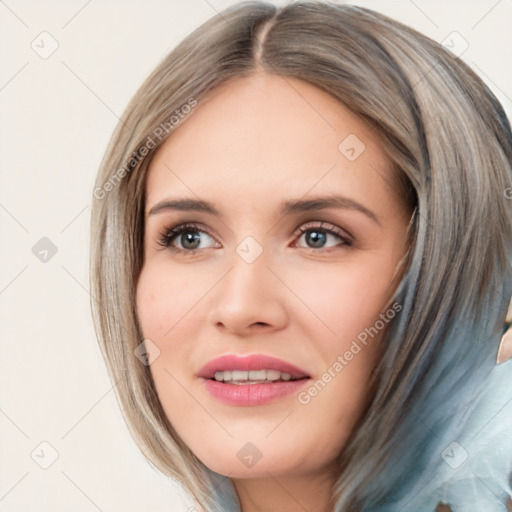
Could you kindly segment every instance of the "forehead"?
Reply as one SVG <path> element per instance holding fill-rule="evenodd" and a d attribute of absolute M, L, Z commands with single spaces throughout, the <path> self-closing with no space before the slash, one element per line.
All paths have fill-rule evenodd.
<path fill-rule="evenodd" d="M 357 194 L 373 186 L 383 186 L 389 179 L 391 165 L 379 142 L 377 134 L 371 131 L 364 121 L 329 94 L 306 82 L 293 78 L 262 74 L 247 78 L 237 78 L 213 90 L 177 128 L 158 150 L 152 159 L 146 184 L 147 201 L 149 205 L 161 199 L 167 192 L 203 196 L 223 194 L 226 199 L 268 197 L 278 190 L 292 196 L 302 196 L 312 189 L 315 193 L 330 192 L 348 186 Z M 355 147 L 356 158 L 345 150 Z"/>

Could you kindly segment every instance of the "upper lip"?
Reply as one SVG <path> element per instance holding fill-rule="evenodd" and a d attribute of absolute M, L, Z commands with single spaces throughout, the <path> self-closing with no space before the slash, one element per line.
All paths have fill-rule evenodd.
<path fill-rule="evenodd" d="M 225 354 L 210 361 L 198 371 L 197 376 L 208 379 L 213 378 L 217 371 L 242 370 L 248 371 L 253 370 L 271 369 L 290 374 L 292 379 L 298 379 L 310 376 L 307 373 L 307 372 L 290 363 L 268 355 L 260 354 L 254 354 L 242 356 L 234 354 Z"/>

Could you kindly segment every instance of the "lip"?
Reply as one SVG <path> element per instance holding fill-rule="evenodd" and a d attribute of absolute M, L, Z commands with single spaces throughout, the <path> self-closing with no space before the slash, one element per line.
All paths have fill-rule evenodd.
<path fill-rule="evenodd" d="M 207 379 L 211 379 L 217 371 L 242 370 L 248 371 L 252 370 L 271 369 L 279 371 L 283 373 L 289 373 L 293 379 L 298 379 L 310 376 L 307 372 L 296 366 L 283 360 L 270 356 L 262 354 L 254 354 L 243 356 L 232 354 L 226 354 L 212 360 L 200 369 L 197 376 Z"/>
<path fill-rule="evenodd" d="M 197 375 L 202 381 L 210 395 L 221 402 L 226 404 L 240 406 L 256 406 L 274 402 L 296 392 L 308 382 L 310 378 L 306 371 L 288 362 L 267 355 L 257 354 L 242 356 L 227 354 L 214 359 L 201 368 Z M 246 384 L 235 384 L 219 382 L 212 379 L 216 371 L 233 370 L 249 370 L 271 369 L 290 374 L 292 379 L 300 380 L 279 381 L 268 383 Z"/>

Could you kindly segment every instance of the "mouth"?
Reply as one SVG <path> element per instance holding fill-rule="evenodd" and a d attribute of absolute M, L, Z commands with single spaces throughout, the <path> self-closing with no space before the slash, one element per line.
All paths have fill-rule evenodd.
<path fill-rule="evenodd" d="M 215 380 L 219 382 L 227 382 L 235 384 L 241 383 L 262 382 L 288 381 L 309 378 L 310 376 L 306 371 L 286 361 L 270 356 L 262 354 L 239 355 L 233 354 L 226 354 L 212 360 L 202 367 L 197 375 L 202 378 Z"/>
<path fill-rule="evenodd" d="M 278 400 L 294 392 L 304 385 L 311 377 L 307 372 L 288 362 L 273 357 L 260 354 L 255 354 L 247 356 L 241 356 L 228 354 L 212 360 L 199 371 L 197 376 L 203 380 L 206 389 L 210 395 L 224 403 L 249 406 L 260 405 Z"/>

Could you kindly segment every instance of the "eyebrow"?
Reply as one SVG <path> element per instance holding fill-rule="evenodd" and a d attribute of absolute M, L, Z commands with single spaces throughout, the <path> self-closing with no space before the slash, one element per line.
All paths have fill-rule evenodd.
<path fill-rule="evenodd" d="M 335 195 L 313 197 L 312 199 L 290 200 L 283 201 L 280 206 L 279 215 L 283 216 L 289 213 L 296 213 L 333 208 L 354 210 L 362 213 L 381 226 L 378 216 L 371 210 L 354 200 L 343 196 Z M 189 211 L 195 211 L 207 213 L 217 216 L 222 217 L 221 213 L 213 204 L 207 201 L 185 198 L 183 199 L 166 199 L 155 204 L 148 212 L 148 216 L 154 215 L 168 210 Z"/>

